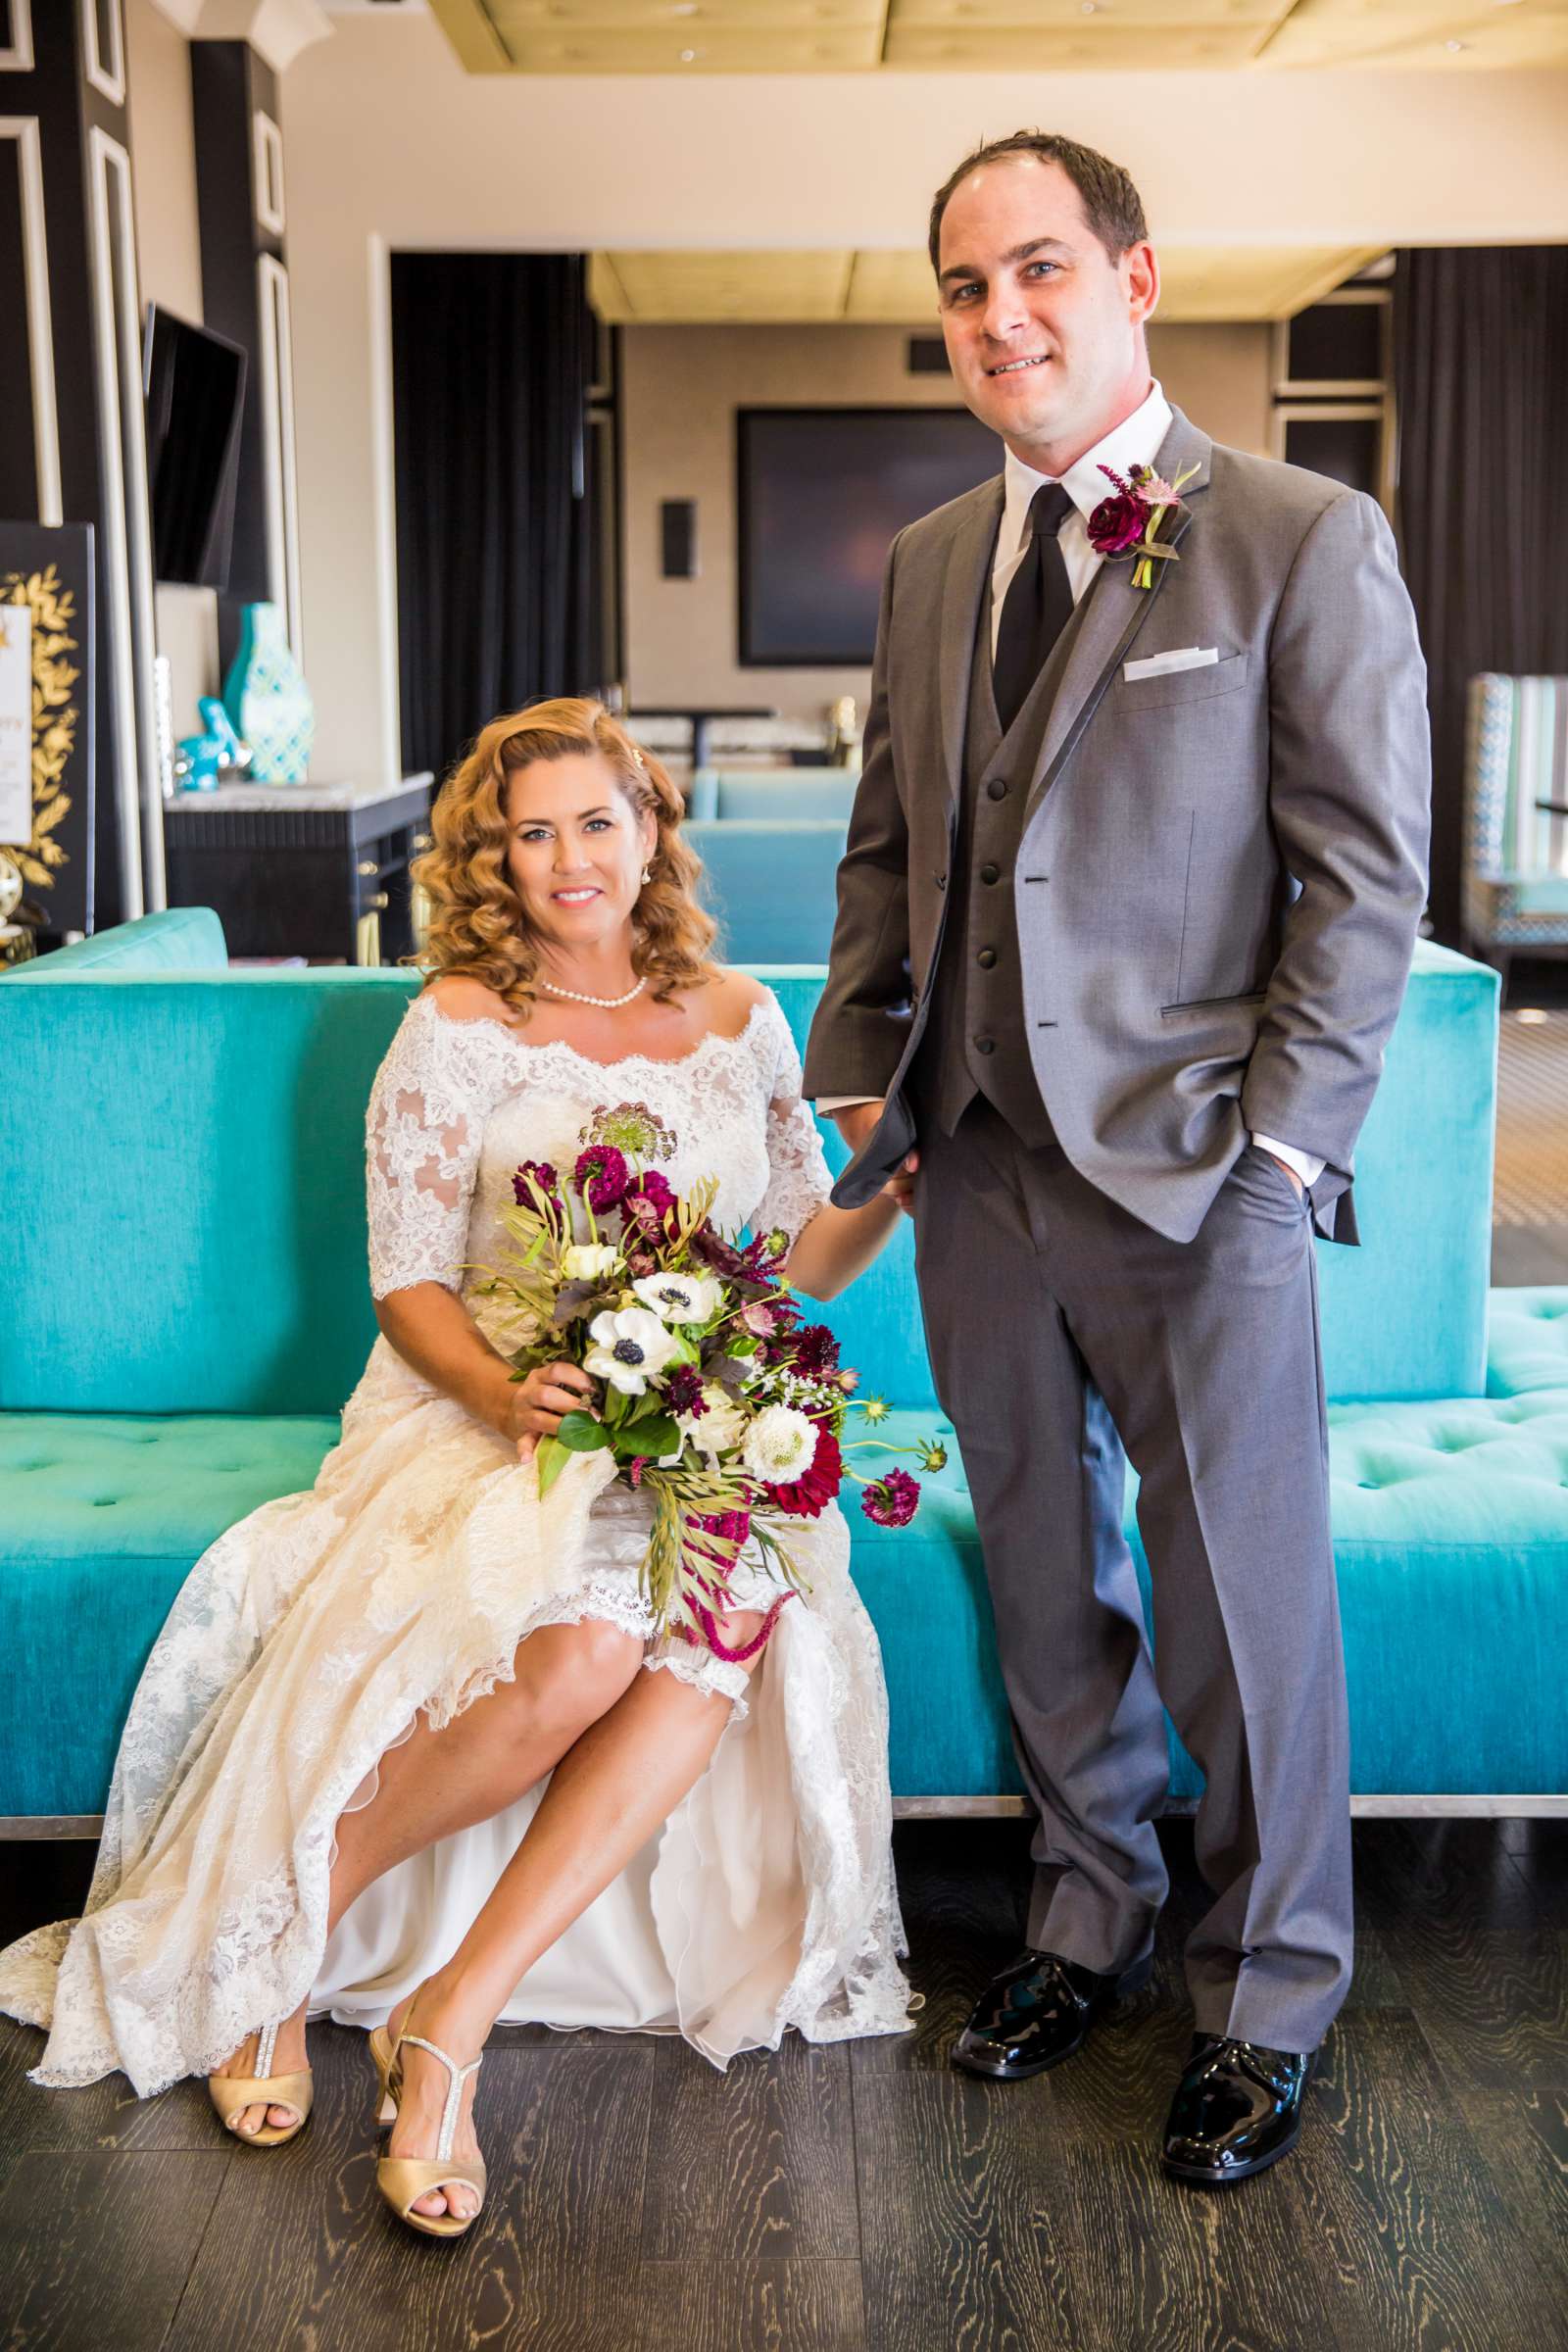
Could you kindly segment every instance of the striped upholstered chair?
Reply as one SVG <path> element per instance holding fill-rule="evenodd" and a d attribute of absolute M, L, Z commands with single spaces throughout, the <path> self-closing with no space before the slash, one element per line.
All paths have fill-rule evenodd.
<path fill-rule="evenodd" d="M 1463 924 L 1469 952 L 1498 968 L 1505 988 L 1512 954 L 1568 955 L 1568 677 L 1515 677 L 1483 672 L 1470 682 L 1466 748 L 1463 874 Z M 1559 804 L 1565 814 L 1541 808 L 1541 802 Z"/>

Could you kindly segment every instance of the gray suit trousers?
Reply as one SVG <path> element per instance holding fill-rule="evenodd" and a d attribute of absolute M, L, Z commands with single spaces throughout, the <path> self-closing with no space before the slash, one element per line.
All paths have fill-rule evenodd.
<path fill-rule="evenodd" d="M 1167 1884 L 1154 1829 L 1169 1779 L 1161 1699 L 1206 1778 L 1196 1825 L 1197 1858 L 1216 1900 L 1189 1938 L 1185 1962 L 1198 2030 L 1303 2052 L 1316 2047 L 1348 1989 L 1352 1950 L 1347 1706 L 1328 1508 L 1327 1446 L 1310 1206 L 1268 1153 L 1245 1148 L 1193 1241 L 1179 1244 L 1143 1223 L 1080 1177 L 1056 1146 L 1030 1151 L 980 1098 L 949 1136 L 923 1120 L 914 1200 L 917 1271 L 938 1396 L 956 1430 L 976 1510 L 1020 1767 L 1039 1813 L 1027 1940 L 1100 1972 L 1122 1971 L 1148 1951 Z M 1122 1534 L 1124 1449 L 1139 1473 L 1138 1520 L 1152 1574 L 1154 1657 L 1150 1654 L 1134 1563 Z"/>

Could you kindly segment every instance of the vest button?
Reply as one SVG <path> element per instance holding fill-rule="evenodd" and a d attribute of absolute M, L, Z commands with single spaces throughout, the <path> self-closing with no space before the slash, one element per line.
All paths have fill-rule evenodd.
<path fill-rule="evenodd" d="M 980 868 L 979 877 L 982 883 L 993 886 L 1000 878 L 1000 868 L 995 862 L 987 862 Z"/>
<path fill-rule="evenodd" d="M 987 796 L 994 802 L 998 802 L 1006 796 L 1008 789 L 1006 781 L 1000 777 L 994 777 L 986 783 Z"/>
<path fill-rule="evenodd" d="M 991 947 L 985 947 L 978 952 L 976 960 L 982 969 L 991 970 L 997 963 L 997 951 Z"/>
<path fill-rule="evenodd" d="M 975 1050 L 982 1054 L 991 1054 L 995 1050 L 995 1040 L 988 1036 L 981 1036 L 974 1039 Z"/>

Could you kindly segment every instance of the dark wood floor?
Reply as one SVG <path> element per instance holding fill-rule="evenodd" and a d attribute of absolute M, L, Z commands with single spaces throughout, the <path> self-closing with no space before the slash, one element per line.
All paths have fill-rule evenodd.
<path fill-rule="evenodd" d="M 945 2051 L 975 1988 L 1016 1944 L 1026 1849 L 1022 1823 L 906 1823 L 897 1837 L 913 1975 L 927 2001 L 913 2035 L 742 2058 L 723 2078 L 678 2041 L 502 2030 L 479 2082 L 478 2116 L 494 2187 L 483 2221 L 461 2246 L 416 2240 L 387 2216 L 373 2193 L 369 2067 L 358 2035 L 314 2027 L 318 2112 L 298 2143 L 270 2154 L 225 2145 L 198 2084 L 138 2105 L 120 2082 L 46 2094 L 24 2078 L 39 2037 L 0 2024 L 0 2344 L 64 2352 L 209 2352 L 232 2346 L 372 2352 L 1549 2352 L 1568 2343 L 1568 1823 L 1363 1823 L 1356 1828 L 1360 1960 L 1351 1997 L 1325 2048 L 1300 2150 L 1280 2168 L 1219 2197 L 1168 2183 L 1153 2159 L 1158 2124 L 1188 2042 L 1178 1946 L 1201 1900 L 1184 1825 L 1166 1825 L 1174 1881 L 1155 1980 L 1056 2075 L 1008 2089 L 955 2075 Z M 9 1848 L 0 1934 L 75 1906 L 86 1850 Z"/>

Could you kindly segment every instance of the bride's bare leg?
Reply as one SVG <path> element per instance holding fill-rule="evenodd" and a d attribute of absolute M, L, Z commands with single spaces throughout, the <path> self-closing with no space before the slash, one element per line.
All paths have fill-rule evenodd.
<path fill-rule="evenodd" d="M 478 2055 L 501 2008 L 528 1968 L 614 1879 L 706 1771 L 732 1710 L 728 1698 L 702 1692 L 667 1671 L 640 1673 L 613 1706 L 586 1729 L 561 1762 L 523 1839 L 451 1960 L 392 2013 L 394 2031 L 412 2020 L 413 2030 L 443 2047 L 462 2064 Z M 445 2070 L 420 2050 L 404 2047 L 404 2097 L 389 2144 L 396 2155 L 433 2156 L 447 2084 Z M 478 2153 L 469 2118 L 474 2079 L 466 2086 L 454 2153 L 461 2158 Z M 760 1617 L 736 1615 L 727 1621 L 725 1645 L 739 1648 L 760 1628 Z M 437 2215 L 447 2209 L 448 2197 L 438 2190 L 417 2201 L 418 2211 Z M 472 2212 L 472 2193 L 458 2185 L 450 2197 L 453 2213 Z"/>
<path fill-rule="evenodd" d="M 517 1646 L 514 1680 L 474 1703 L 439 1733 L 421 1715 L 409 1738 L 381 1757 L 376 1793 L 368 1805 L 340 1817 L 330 1888 L 328 1934 L 359 1895 L 384 1872 L 445 1836 L 492 1817 L 550 1772 L 585 1728 L 614 1703 L 639 1670 L 643 1653 L 639 1640 L 599 1621 L 542 1629 Z M 272 2067 L 279 2074 L 306 2066 L 305 2003 L 278 2030 Z M 233 2129 L 248 2137 L 266 2122 L 281 2129 L 296 2119 L 288 2107 L 254 2105 L 235 2118 Z M 258 2036 L 252 2035 L 219 2070 L 221 2076 L 254 2074 Z"/>

